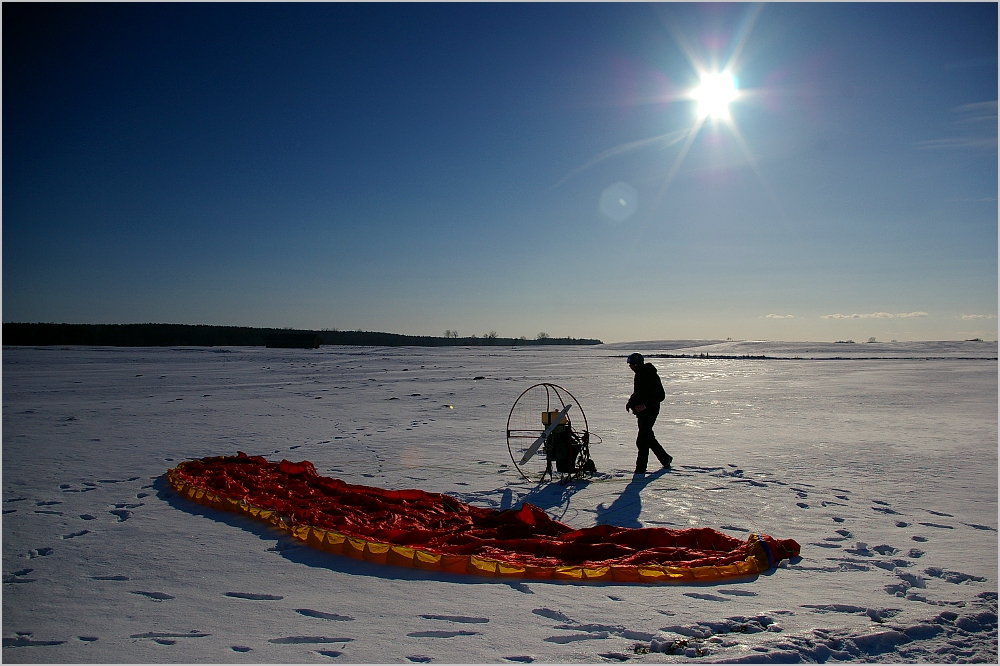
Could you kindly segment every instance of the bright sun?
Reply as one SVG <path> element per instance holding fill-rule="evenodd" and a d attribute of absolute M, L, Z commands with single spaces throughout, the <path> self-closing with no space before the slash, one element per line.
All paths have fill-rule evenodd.
<path fill-rule="evenodd" d="M 726 119 L 730 118 L 729 104 L 738 97 L 736 78 L 728 71 L 714 73 L 706 73 L 702 75 L 700 85 L 691 93 L 691 97 L 698 102 L 698 118 L 711 117 L 717 119 Z"/>

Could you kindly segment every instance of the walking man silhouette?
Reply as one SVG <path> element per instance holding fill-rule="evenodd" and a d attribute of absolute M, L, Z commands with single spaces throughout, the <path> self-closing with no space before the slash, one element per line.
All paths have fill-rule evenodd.
<path fill-rule="evenodd" d="M 626 410 L 631 412 L 637 417 L 638 431 L 636 442 L 638 451 L 634 474 L 645 474 L 650 450 L 651 450 L 665 469 L 669 469 L 672 459 L 657 441 L 653 431 L 653 426 L 659 413 L 661 403 L 665 398 L 665 392 L 655 367 L 650 363 L 646 363 L 640 353 L 631 353 L 626 361 L 634 373 L 634 390 L 626 405 Z"/>

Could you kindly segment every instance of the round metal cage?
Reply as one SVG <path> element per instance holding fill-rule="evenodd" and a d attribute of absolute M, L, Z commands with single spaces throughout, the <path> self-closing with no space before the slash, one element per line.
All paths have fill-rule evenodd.
<path fill-rule="evenodd" d="M 517 399 L 511 409 L 507 424 L 507 443 L 512 462 L 523 478 L 530 481 L 542 482 L 546 476 L 553 480 L 559 475 L 562 484 L 593 472 L 589 448 L 591 436 L 585 413 L 578 400 L 566 388 L 550 383 L 540 383 L 527 388 Z"/>

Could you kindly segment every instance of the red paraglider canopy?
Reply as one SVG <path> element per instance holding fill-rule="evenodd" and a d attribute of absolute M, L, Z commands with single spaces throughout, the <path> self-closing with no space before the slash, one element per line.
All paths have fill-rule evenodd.
<path fill-rule="evenodd" d="M 766 535 L 752 535 L 746 542 L 709 528 L 672 529 L 662 528 L 631 529 L 607 525 L 576 529 L 555 520 L 533 505 L 502 511 L 471 506 L 450 496 L 416 490 L 389 490 L 352 484 L 318 475 L 310 461 L 273 463 L 260 456 L 250 457 L 241 452 L 237 456 L 188 461 L 167 472 L 171 484 L 185 496 L 218 508 L 244 511 L 291 531 L 293 535 L 321 548 L 377 562 L 494 575 L 633 581 L 698 580 L 750 575 L 764 571 L 782 559 L 799 554 L 799 544 L 792 540 L 778 540 Z"/>

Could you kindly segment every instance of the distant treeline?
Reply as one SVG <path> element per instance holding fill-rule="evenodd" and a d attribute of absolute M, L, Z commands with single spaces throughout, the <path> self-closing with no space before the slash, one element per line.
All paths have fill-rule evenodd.
<path fill-rule="evenodd" d="M 693 354 L 676 354 L 661 353 L 657 354 L 646 354 L 645 358 L 699 359 L 728 360 L 783 360 L 836 361 L 884 360 L 888 361 L 905 360 L 943 360 L 956 361 L 960 360 L 983 361 L 997 361 L 999 357 L 955 356 L 840 356 L 818 357 L 749 355 L 751 354 L 737 355 L 711 354 L 707 353 Z"/>
<path fill-rule="evenodd" d="M 219 346 L 267 346 L 269 335 L 282 336 L 289 334 L 314 334 L 321 345 L 391 346 L 483 346 L 590 345 L 601 344 L 601 340 L 589 339 L 542 337 L 535 339 L 498 337 L 493 334 L 481 337 L 453 337 L 417 336 L 365 331 L 310 330 L 174 324 L 85 324 L 17 323 L 3 323 L 3 345 L 34 346 L 67 345 L 117 346 L 126 347 Z"/>

